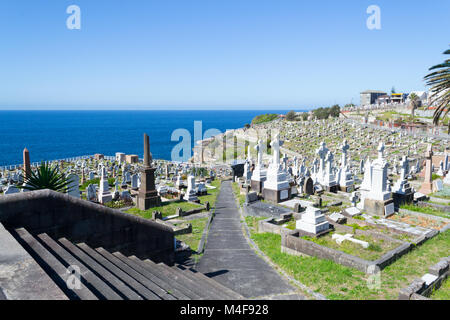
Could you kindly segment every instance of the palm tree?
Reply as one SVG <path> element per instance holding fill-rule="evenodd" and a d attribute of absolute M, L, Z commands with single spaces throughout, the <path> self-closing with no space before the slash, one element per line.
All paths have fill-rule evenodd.
<path fill-rule="evenodd" d="M 64 174 L 60 173 L 58 167 L 51 167 L 47 162 L 41 162 L 40 167 L 36 171 L 32 171 L 30 176 L 25 176 L 25 180 L 23 185 L 16 187 L 32 191 L 36 190 L 47 189 L 65 193 L 67 192 L 70 181 L 68 181 Z"/>
<path fill-rule="evenodd" d="M 415 109 L 417 109 L 418 108 L 420 104 L 420 100 L 418 96 L 414 93 L 411 93 L 408 98 L 409 98 L 410 102 L 411 109 L 411 113 L 412 121 L 414 121 Z"/>
<path fill-rule="evenodd" d="M 448 113 L 450 109 L 448 107 L 450 103 L 450 59 L 446 59 L 443 63 L 432 66 L 429 71 L 435 70 L 424 77 L 428 86 L 431 86 L 431 94 L 430 98 L 431 102 L 430 104 L 436 104 L 436 109 L 433 116 L 433 122 L 436 126 L 439 122 L 439 118 L 443 120 Z M 444 54 L 450 54 L 450 48 L 443 53 Z M 448 126 L 448 132 L 450 135 L 450 120 Z"/>

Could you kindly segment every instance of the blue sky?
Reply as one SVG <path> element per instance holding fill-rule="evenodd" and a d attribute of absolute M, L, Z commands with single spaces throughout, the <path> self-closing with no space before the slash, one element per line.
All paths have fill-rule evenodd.
<path fill-rule="evenodd" d="M 133 0 L 127 1 L 107 0 L 1 0 L 0 5 L 0 108 L 109 108 L 157 107 L 171 109 L 179 107 L 228 108 L 306 109 L 334 104 L 359 103 L 359 92 L 368 89 L 390 90 L 393 85 L 398 92 L 424 89 L 423 77 L 430 66 L 444 60 L 442 53 L 450 43 L 450 0 L 419 1 L 403 0 L 373 1 L 227 0 Z M 73 3 L 81 8 L 81 30 L 69 30 L 66 26 L 66 8 Z M 373 3 L 381 8 L 381 30 L 368 30 L 366 8 Z"/>

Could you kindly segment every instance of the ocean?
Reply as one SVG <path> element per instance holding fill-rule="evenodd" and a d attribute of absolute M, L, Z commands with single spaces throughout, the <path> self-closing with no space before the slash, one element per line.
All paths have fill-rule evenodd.
<path fill-rule="evenodd" d="M 151 151 L 154 158 L 170 160 L 172 149 L 180 142 L 179 138 L 175 141 L 171 141 L 173 131 L 177 129 L 186 129 L 192 135 L 190 151 L 194 144 L 194 121 L 202 121 L 202 133 L 209 129 L 217 129 L 224 133 L 227 129 L 240 128 L 251 121 L 256 115 L 267 113 L 285 113 L 289 110 L 239 110 L 227 111 L 221 110 L 125 111 L 120 110 L 108 111 L 55 111 L 0 111 L 0 166 L 19 164 L 23 162 L 22 153 L 25 146 L 30 152 L 31 162 L 46 161 L 99 153 L 112 156 L 117 152 L 142 156 L 143 148 L 143 133 L 147 133 L 150 138 Z M 185 162 L 192 154 L 180 154 Z"/>

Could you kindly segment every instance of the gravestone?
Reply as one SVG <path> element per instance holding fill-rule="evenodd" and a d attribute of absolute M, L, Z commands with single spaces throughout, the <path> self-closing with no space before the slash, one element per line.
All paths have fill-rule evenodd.
<path fill-rule="evenodd" d="M 78 175 L 74 174 L 70 174 L 67 178 L 68 182 L 69 182 L 68 187 L 68 195 L 69 195 L 76 198 L 80 198 L 79 179 Z"/>
<path fill-rule="evenodd" d="M 305 212 L 302 216 L 301 219 L 296 221 L 296 229 L 304 231 L 315 235 L 321 233 L 329 231 L 330 227 L 328 222 L 325 217 L 322 213 L 320 209 L 312 207 L 307 207 Z"/>
<path fill-rule="evenodd" d="M 271 201 L 277 203 L 290 199 L 291 195 L 291 190 L 286 171 L 283 170 L 280 165 L 280 147 L 282 143 L 279 138 L 279 134 L 277 133 L 274 140 L 271 143 L 273 157 L 272 158 L 272 162 L 269 166 L 267 172 L 267 176 L 266 180 L 263 185 L 263 195 L 265 200 Z"/>
<path fill-rule="evenodd" d="M 303 193 L 304 193 L 308 195 L 313 195 L 314 193 L 314 185 L 313 181 L 311 177 L 309 177 L 305 179 L 303 186 Z"/>
<path fill-rule="evenodd" d="M 256 192 L 250 192 L 246 194 L 246 202 L 244 203 L 248 204 L 252 203 L 256 201 L 258 201 L 258 196 Z"/>
<path fill-rule="evenodd" d="M 267 172 L 264 170 L 262 161 L 263 143 L 263 142 L 260 138 L 255 148 L 257 152 L 257 160 L 256 165 L 252 173 L 250 184 L 251 184 L 251 189 L 256 192 L 258 193 L 262 193 L 263 189 L 263 184 L 266 179 Z"/>
<path fill-rule="evenodd" d="M 109 190 L 108 178 L 106 173 L 106 169 L 104 166 L 102 169 L 101 175 L 100 186 L 98 196 L 98 201 L 103 204 L 112 201 L 112 195 L 110 191 Z"/>

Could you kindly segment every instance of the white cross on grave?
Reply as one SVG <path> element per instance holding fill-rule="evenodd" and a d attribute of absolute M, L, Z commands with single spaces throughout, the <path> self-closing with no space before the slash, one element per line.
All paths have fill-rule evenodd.
<path fill-rule="evenodd" d="M 336 233 L 332 235 L 332 239 L 336 240 L 336 243 L 341 244 L 342 244 L 343 241 L 346 240 L 359 244 L 364 248 L 368 248 L 369 244 L 368 242 L 357 239 L 354 239 L 352 234 L 344 234 L 346 235 L 336 234 Z"/>

